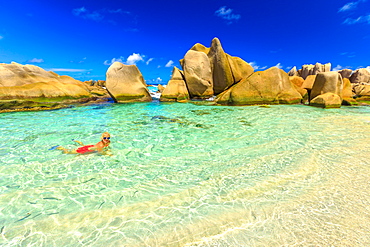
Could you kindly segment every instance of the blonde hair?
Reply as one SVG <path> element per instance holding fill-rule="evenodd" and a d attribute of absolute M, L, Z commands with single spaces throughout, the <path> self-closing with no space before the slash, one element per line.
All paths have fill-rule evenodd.
<path fill-rule="evenodd" d="M 101 137 L 102 139 L 104 135 L 109 135 L 109 136 L 111 135 L 107 132 L 103 132 L 105 133 L 102 133 Z"/>

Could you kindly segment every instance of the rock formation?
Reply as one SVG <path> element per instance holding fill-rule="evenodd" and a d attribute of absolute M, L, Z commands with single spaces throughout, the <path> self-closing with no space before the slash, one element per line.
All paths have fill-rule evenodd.
<path fill-rule="evenodd" d="M 181 71 L 176 67 L 173 68 L 173 69 L 171 78 L 167 85 L 163 90 L 161 94 L 160 101 L 165 101 L 163 102 L 170 101 L 175 101 L 179 102 L 186 101 L 190 99 L 189 93 L 184 79 L 183 72 Z"/>
<path fill-rule="evenodd" d="M 288 73 L 289 76 L 299 76 L 299 74 L 296 68 L 296 66 L 294 66 Z"/>
<path fill-rule="evenodd" d="M 219 95 L 215 101 L 220 104 L 227 105 L 241 105 L 264 104 L 285 104 L 300 103 L 302 97 L 300 93 L 295 89 L 294 85 L 290 82 L 288 74 L 282 70 L 275 67 L 273 67 L 265 71 L 258 71 L 249 76 Z"/>
<path fill-rule="evenodd" d="M 310 75 L 316 75 L 321 72 L 329 72 L 331 69 L 331 63 L 324 64 L 318 63 L 314 64 L 316 65 L 308 64 L 310 65 L 303 65 L 301 69 L 299 71 L 298 69 L 298 74 L 304 79 L 305 79 Z"/>
<path fill-rule="evenodd" d="M 108 69 L 106 73 L 106 87 L 115 102 L 123 103 L 130 102 L 142 102 L 151 101 L 152 99 L 146 84 L 141 73 L 136 65 L 125 65 L 119 62 L 114 62 Z"/>
<path fill-rule="evenodd" d="M 193 46 L 190 50 L 206 54 L 209 60 L 212 78 L 211 78 L 213 94 L 206 97 L 217 95 L 241 80 L 251 75 L 254 71 L 253 67 L 239 57 L 234 57 L 224 52 L 221 43 L 218 38 L 213 38 L 210 48 L 198 43 Z M 192 86 L 189 85 L 187 78 L 187 71 L 185 67 L 185 58 L 180 60 L 180 64 L 182 65 L 185 75 L 185 80 L 188 85 L 190 96 L 193 98 L 198 96 L 193 94 L 192 90 Z"/>
<path fill-rule="evenodd" d="M 369 102 L 370 100 L 370 85 L 364 85 L 359 84 L 355 85 L 353 89 L 354 89 L 355 95 L 356 100 L 360 102 L 364 101 Z"/>
<path fill-rule="evenodd" d="M 370 83 L 370 73 L 368 69 L 364 68 L 360 68 L 353 72 L 349 79 L 350 79 L 351 83 Z"/>
<path fill-rule="evenodd" d="M 338 71 L 341 75 L 343 79 L 346 78 L 348 78 L 349 79 L 352 73 L 352 70 L 350 69 L 345 69 Z"/>
<path fill-rule="evenodd" d="M 352 86 L 350 80 L 347 78 L 343 78 L 343 85 L 342 96 L 343 102 L 342 100 L 342 105 L 357 105 L 358 103 L 353 97 Z"/>
<path fill-rule="evenodd" d="M 87 84 L 67 76 L 62 76 L 50 71 L 46 71 L 39 67 L 32 65 L 23 65 L 15 63 L 9 64 L 0 64 L 0 99 L 1 103 L 0 110 L 8 109 L 9 110 L 31 110 L 55 108 L 65 107 L 66 104 L 91 101 L 95 95 L 92 95 Z"/>
<path fill-rule="evenodd" d="M 310 105 L 325 108 L 340 108 L 341 104 L 342 104 L 342 100 L 340 96 L 336 94 L 332 93 L 325 93 L 316 97 L 310 101 Z"/>
<path fill-rule="evenodd" d="M 203 52 L 193 50 L 189 50 L 184 57 L 183 63 L 184 75 L 187 86 L 189 93 L 192 98 L 207 98 L 211 97 L 214 93 L 213 89 L 212 74 L 210 63 L 208 56 Z"/>
<path fill-rule="evenodd" d="M 308 76 L 307 76 L 303 83 L 301 87 L 304 89 L 305 89 L 310 92 L 312 89 L 314 82 L 316 78 L 316 75 L 310 75 Z"/>
<path fill-rule="evenodd" d="M 211 65 L 214 91 L 215 95 L 219 94 L 229 87 L 234 84 L 234 80 L 229 61 L 227 54 L 224 51 L 218 38 L 213 38 L 211 46 L 208 55 Z"/>
<path fill-rule="evenodd" d="M 323 107 L 326 108 L 340 107 L 342 100 L 343 81 L 341 75 L 335 71 L 330 72 L 322 72 L 317 74 L 310 95 L 310 105 Z M 339 106 L 337 105 L 339 101 Z"/>
<path fill-rule="evenodd" d="M 289 76 L 289 79 L 295 87 L 295 88 L 301 95 L 304 99 L 307 99 L 307 89 L 303 88 L 302 86 L 305 80 L 301 77 L 297 76 Z"/>

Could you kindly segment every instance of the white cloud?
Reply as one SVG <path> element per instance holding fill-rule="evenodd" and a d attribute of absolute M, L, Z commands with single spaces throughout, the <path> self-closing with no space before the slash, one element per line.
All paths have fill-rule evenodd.
<path fill-rule="evenodd" d="M 45 61 L 43 59 L 33 58 L 33 59 L 26 61 L 29 63 L 42 63 Z"/>
<path fill-rule="evenodd" d="M 122 56 L 118 58 L 112 58 L 109 62 L 109 60 L 104 61 L 104 63 L 102 64 L 107 65 L 111 65 L 115 62 L 118 62 L 123 63 L 124 58 Z"/>
<path fill-rule="evenodd" d="M 350 25 L 360 23 L 365 23 L 370 24 L 370 15 L 365 15 L 367 16 L 361 16 L 355 19 L 353 18 L 348 18 L 342 23 Z"/>
<path fill-rule="evenodd" d="M 340 8 L 338 12 L 342 12 L 350 10 L 356 8 L 358 4 L 360 1 L 356 1 L 358 2 L 351 2 L 346 4 L 342 7 Z"/>
<path fill-rule="evenodd" d="M 154 60 L 154 58 L 150 58 L 146 61 L 146 65 L 149 65 L 150 62 Z"/>
<path fill-rule="evenodd" d="M 253 68 L 255 70 L 263 70 L 267 68 L 267 66 L 264 66 L 262 67 L 258 65 L 257 64 L 255 61 L 251 61 L 253 62 L 248 62 Z"/>
<path fill-rule="evenodd" d="M 338 65 L 331 70 L 333 71 L 339 71 L 343 69 L 344 68 L 340 65 Z"/>
<path fill-rule="evenodd" d="M 121 56 L 122 57 L 117 58 L 113 58 L 110 60 L 105 60 L 103 64 L 108 66 L 113 64 L 115 62 L 119 62 L 128 65 L 136 65 L 136 63 L 140 61 L 144 61 L 145 55 L 141 55 L 138 53 L 133 53 L 133 54 L 129 56 L 124 62 L 125 58 Z M 149 60 L 149 62 L 154 59 L 150 59 L 147 61 L 147 65 Z"/>
<path fill-rule="evenodd" d="M 76 16 L 80 17 L 84 19 L 88 19 L 96 21 L 100 21 L 104 19 L 104 16 L 98 12 L 96 11 L 91 12 L 84 7 L 80 7 L 82 8 L 77 8 L 72 10 L 72 13 Z"/>
<path fill-rule="evenodd" d="M 144 61 L 144 59 L 145 55 L 141 55 L 138 53 L 134 53 L 128 57 L 125 63 L 125 64 L 130 65 L 136 65 L 136 63 L 140 61 Z"/>
<path fill-rule="evenodd" d="M 76 16 L 85 19 L 93 20 L 94 21 L 102 21 L 103 19 L 107 22 L 112 24 L 116 24 L 116 22 L 112 20 L 107 20 L 105 19 L 106 15 L 118 14 L 125 15 L 131 15 L 131 13 L 127 11 L 123 11 L 122 9 L 109 9 L 105 8 L 93 11 L 91 11 L 85 8 L 86 7 L 80 7 L 82 8 L 77 8 L 72 10 L 72 13 Z"/>
<path fill-rule="evenodd" d="M 172 67 L 174 63 L 172 60 L 169 60 L 167 64 L 166 63 L 165 67 Z"/>
<path fill-rule="evenodd" d="M 228 8 L 225 6 L 221 6 L 216 12 L 215 10 L 215 15 L 226 20 L 230 21 L 230 23 L 234 20 L 239 20 L 241 17 L 241 15 L 237 14 L 232 14 L 233 10 L 233 9 Z"/>
<path fill-rule="evenodd" d="M 357 0 L 359 1 L 351 2 L 350 2 L 341 7 L 338 11 L 339 12 L 343 12 L 355 9 L 356 7 L 357 9 L 357 5 L 362 2 L 366 2 L 369 0 Z"/>
<path fill-rule="evenodd" d="M 274 66 L 280 69 L 282 69 L 284 67 L 280 64 L 282 63 L 279 63 Z"/>
<path fill-rule="evenodd" d="M 0 35 L 0 39 L 1 41 L 4 37 Z"/>
<path fill-rule="evenodd" d="M 162 82 L 163 80 L 159 77 L 155 79 L 155 82 Z"/>

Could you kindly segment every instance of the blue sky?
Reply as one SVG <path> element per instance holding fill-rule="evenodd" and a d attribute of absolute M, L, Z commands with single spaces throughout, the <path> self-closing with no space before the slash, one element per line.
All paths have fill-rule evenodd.
<path fill-rule="evenodd" d="M 288 72 L 293 65 L 299 68 L 304 64 L 324 63 L 331 62 L 334 69 L 366 67 L 370 65 L 370 0 L 290 1 L 285 0 L 235 1 L 230 0 L 194 1 L 165 0 L 161 1 L 86 0 L 63 1 L 43 0 L 0 0 L 0 62 L 5 63 L 15 62 L 23 64 L 33 64 L 62 75 L 69 75 L 80 80 L 105 79 L 105 72 L 113 61 L 120 61 L 126 64 L 136 64 L 148 83 L 159 82 L 165 83 L 169 80 L 173 66 L 180 67 L 179 61 L 196 42 L 209 46 L 213 37 L 219 37 L 226 53 L 237 56 L 250 63 L 259 71 L 276 65 Z"/>

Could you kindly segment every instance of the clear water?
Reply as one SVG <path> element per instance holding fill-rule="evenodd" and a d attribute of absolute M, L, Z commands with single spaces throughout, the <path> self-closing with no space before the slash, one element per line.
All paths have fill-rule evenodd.
<path fill-rule="evenodd" d="M 174 103 L 170 104 L 153 102 L 136 104 L 105 104 L 52 111 L 8 113 L 0 114 L 0 245 L 5 246 L 370 246 L 370 107 L 344 107 L 340 109 L 320 109 L 307 106 L 229 107 Z M 62 154 L 60 150 L 47 150 L 55 145 L 75 148 L 72 138 L 88 144 L 95 144 L 104 130 L 112 134 L 111 156 L 95 154 L 85 155 Z"/>

